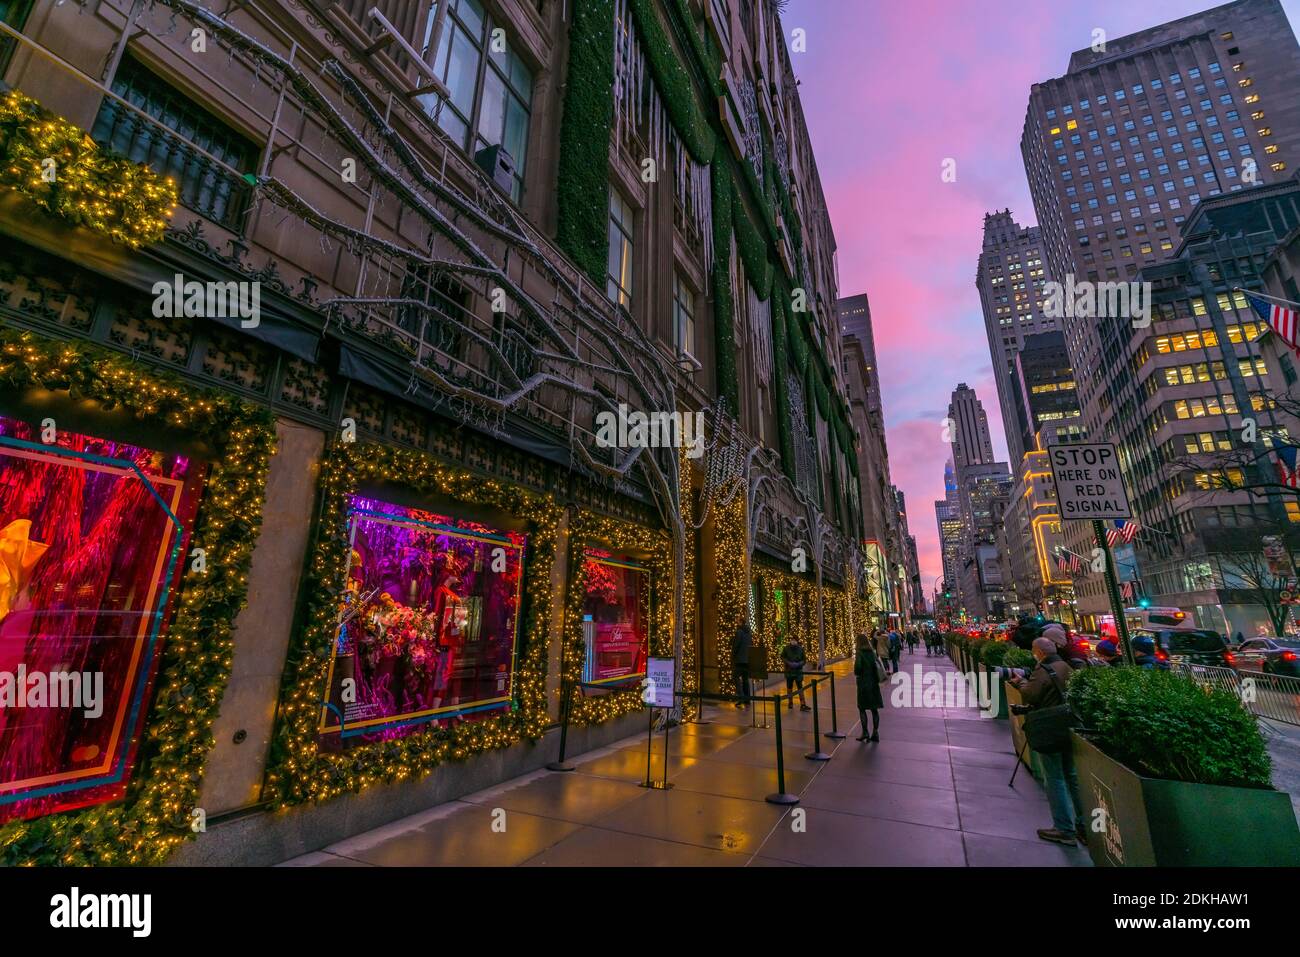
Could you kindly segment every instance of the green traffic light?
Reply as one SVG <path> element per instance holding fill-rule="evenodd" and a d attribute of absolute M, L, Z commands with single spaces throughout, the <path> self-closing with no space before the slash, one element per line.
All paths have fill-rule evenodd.
<path fill-rule="evenodd" d="M 1145 609 L 1149 608 L 1151 603 L 1149 599 L 1144 597 L 1140 599 L 1138 604 L 1140 608 Z"/>

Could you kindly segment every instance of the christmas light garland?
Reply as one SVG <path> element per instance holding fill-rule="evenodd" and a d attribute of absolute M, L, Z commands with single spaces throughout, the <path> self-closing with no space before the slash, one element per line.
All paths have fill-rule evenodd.
<path fill-rule="evenodd" d="M 0 865 L 89 865 L 158 864 L 193 833 L 191 813 L 198 805 L 204 763 L 213 743 L 211 730 L 231 671 L 233 621 L 246 602 L 251 555 L 260 525 L 266 478 L 275 441 L 273 415 L 230 395 L 202 389 L 127 361 L 116 353 L 80 343 L 54 342 L 29 333 L 0 328 L 0 383 L 17 390 L 42 389 L 96 402 L 105 412 L 121 407 L 141 420 L 159 422 L 198 436 L 216 448 L 191 540 L 206 550 L 206 574 L 184 576 L 171 626 L 166 633 L 152 703 L 143 730 L 133 778 L 123 801 L 26 820 L 11 821 L 0 828 Z"/>
<path fill-rule="evenodd" d="M 146 165 L 132 162 L 98 146 L 85 131 L 51 112 L 16 89 L 0 95 L 0 183 L 22 194 L 50 213 L 134 248 L 160 240 L 178 199 L 175 182 L 160 176 Z"/>
<path fill-rule="evenodd" d="M 589 545 L 604 548 L 618 554 L 634 555 L 649 568 L 652 597 L 649 626 L 649 647 L 651 655 L 672 656 L 673 606 L 666 592 L 678 584 L 674 582 L 671 542 L 666 532 L 633 524 L 580 508 L 570 524 L 568 594 L 565 608 L 562 674 L 565 685 L 571 688 L 581 681 L 586 645 L 583 632 L 583 609 L 586 593 L 587 573 L 584 552 Z M 644 708 L 640 688 L 593 695 L 573 694 L 570 721 L 575 724 L 599 724 Z"/>
<path fill-rule="evenodd" d="M 290 647 L 265 792 L 276 806 L 323 800 L 380 783 L 417 779 L 441 764 L 541 737 L 547 725 L 546 676 L 549 626 L 552 603 L 551 570 L 556 557 L 561 508 L 552 496 L 536 493 L 444 463 L 421 451 L 368 444 L 337 443 L 323 461 L 320 489 L 324 508 L 308 570 L 306 623 Z M 467 504 L 496 508 L 530 522 L 525 568 L 525 617 L 519 632 L 520 652 L 514 681 L 515 709 L 444 729 L 430 726 L 405 736 L 352 747 L 339 754 L 319 749 L 321 712 L 338 624 L 338 611 L 345 589 L 349 546 L 347 497 L 367 482 L 392 482 L 422 494 L 446 496 Z"/>

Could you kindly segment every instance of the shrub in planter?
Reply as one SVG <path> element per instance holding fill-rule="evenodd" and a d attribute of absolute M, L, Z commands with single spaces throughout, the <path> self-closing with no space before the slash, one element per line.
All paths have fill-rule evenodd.
<path fill-rule="evenodd" d="M 983 638 L 977 638 L 970 641 L 967 645 L 968 658 L 967 665 L 968 668 L 975 666 L 981 661 L 984 648 L 991 642 L 987 639 Z"/>
<path fill-rule="evenodd" d="M 1067 694 L 1083 726 L 1072 742 L 1084 805 L 1102 813 L 1088 836 L 1088 850 L 1095 864 L 1111 866 L 1262 866 L 1293 865 L 1300 857 L 1300 834 L 1289 795 L 1271 788 L 1269 757 L 1254 719 L 1231 692 L 1207 689 L 1178 673 L 1126 668 L 1087 668 L 1073 674 Z"/>
<path fill-rule="evenodd" d="M 1011 668 L 1032 669 L 1036 662 L 1031 652 L 1007 643 L 1008 647 L 1004 653 L 1001 666 Z"/>
<path fill-rule="evenodd" d="M 1067 692 L 1084 732 L 1102 752 L 1143 776 L 1236 787 L 1271 788 L 1271 762 L 1255 720 L 1231 692 L 1208 689 L 1175 672 L 1126 668 L 1086 668 L 1074 673 Z"/>
<path fill-rule="evenodd" d="M 987 643 L 981 651 L 981 660 L 983 664 L 995 668 L 1004 664 L 1005 658 L 1008 651 L 1014 649 L 1013 645 L 1006 641 L 995 640 Z"/>

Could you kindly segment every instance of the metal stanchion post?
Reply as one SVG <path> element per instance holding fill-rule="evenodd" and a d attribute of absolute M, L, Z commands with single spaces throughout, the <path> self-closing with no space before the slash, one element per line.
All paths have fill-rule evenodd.
<path fill-rule="evenodd" d="M 845 733 L 838 731 L 835 673 L 830 671 L 829 676 L 829 680 L 831 692 L 832 716 L 832 730 L 826 733 L 826 737 L 836 740 L 844 739 L 847 737 Z"/>
<path fill-rule="evenodd" d="M 818 695 L 817 688 L 820 680 L 818 676 L 812 681 L 814 726 L 813 732 L 814 736 L 813 751 L 805 755 L 806 759 L 814 761 L 827 761 L 832 757 L 819 749 L 820 733 Z"/>
<path fill-rule="evenodd" d="M 571 709 L 571 700 L 573 692 L 573 686 L 572 682 L 567 682 L 562 703 L 560 749 L 558 760 L 545 766 L 549 770 L 559 772 L 571 772 L 575 770 L 575 766 L 566 762 L 567 734 Z"/>
<path fill-rule="evenodd" d="M 775 719 L 777 758 L 778 792 L 766 796 L 765 800 L 769 803 L 781 805 L 791 805 L 796 804 L 800 801 L 797 796 L 786 792 L 784 773 L 783 743 L 779 702 L 780 697 L 778 693 L 775 710 Z"/>

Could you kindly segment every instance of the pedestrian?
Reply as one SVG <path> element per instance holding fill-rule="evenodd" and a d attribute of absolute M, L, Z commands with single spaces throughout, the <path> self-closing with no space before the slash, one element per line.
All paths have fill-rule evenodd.
<path fill-rule="evenodd" d="M 1106 666 L 1120 666 L 1124 664 L 1123 656 L 1119 652 L 1114 642 L 1108 639 L 1103 639 L 1097 643 L 1095 650 L 1097 658 Z"/>
<path fill-rule="evenodd" d="M 902 638 L 896 630 L 891 630 L 888 643 L 891 668 L 892 673 L 898 673 L 900 668 L 900 661 L 902 650 Z"/>
<path fill-rule="evenodd" d="M 879 742 L 880 709 L 884 707 L 880 684 L 884 677 L 879 671 L 879 661 L 874 642 L 865 635 L 859 634 L 856 641 L 857 649 L 854 665 L 854 673 L 856 681 L 857 702 L 862 730 L 862 734 L 856 739 L 860 742 L 871 741 Z M 872 725 L 868 726 L 867 717 L 868 711 L 871 715 Z"/>
<path fill-rule="evenodd" d="M 1134 663 L 1137 667 L 1149 670 L 1171 670 L 1168 661 L 1160 659 L 1157 655 L 1154 641 L 1150 636 L 1140 635 L 1130 639 L 1130 645 L 1133 651 Z"/>
<path fill-rule="evenodd" d="M 798 634 L 792 634 L 789 640 L 782 650 L 781 655 L 784 666 L 789 709 L 793 710 L 793 692 L 797 685 L 801 711 L 806 712 L 811 710 L 806 703 L 803 674 L 806 661 L 806 651 L 802 644 Z"/>
<path fill-rule="evenodd" d="M 873 629 L 872 639 L 875 650 L 881 661 L 887 666 L 890 659 L 889 639 L 888 634 L 884 629 Z"/>
<path fill-rule="evenodd" d="M 732 641 L 732 671 L 738 698 L 736 706 L 739 710 L 747 707 L 751 694 L 749 674 L 749 657 L 753 642 L 752 633 L 747 622 L 742 621 L 738 626 Z"/>
<path fill-rule="evenodd" d="M 917 635 L 914 629 L 909 629 L 907 633 L 907 641 L 909 654 L 914 654 L 918 643 Z"/>
<path fill-rule="evenodd" d="M 1045 787 L 1054 827 L 1037 830 L 1040 839 L 1068 846 L 1087 840 L 1077 774 L 1071 749 L 1067 747 L 1056 753 L 1038 752 L 1045 777 Z M 1070 665 L 1057 654 L 1057 644 L 1047 637 L 1034 639 L 1031 650 L 1037 664 L 1027 679 L 1016 676 L 1009 682 L 1019 689 L 1026 705 L 1033 709 L 1046 709 L 1065 703 L 1065 690 L 1072 671 Z"/>
<path fill-rule="evenodd" d="M 1069 639 L 1063 626 L 1056 623 L 1048 624 L 1043 630 L 1041 637 L 1047 638 L 1053 642 L 1056 647 L 1056 653 L 1072 670 L 1086 667 L 1088 663 L 1086 655 L 1073 643 Z"/>

